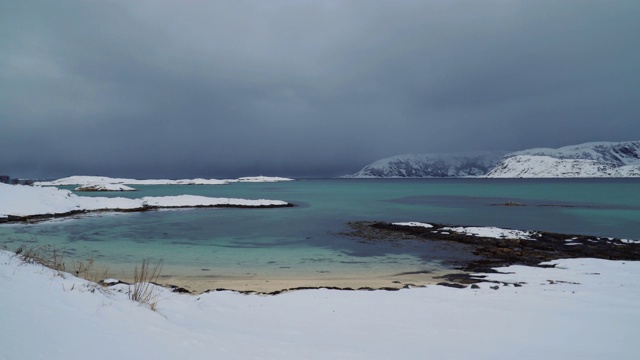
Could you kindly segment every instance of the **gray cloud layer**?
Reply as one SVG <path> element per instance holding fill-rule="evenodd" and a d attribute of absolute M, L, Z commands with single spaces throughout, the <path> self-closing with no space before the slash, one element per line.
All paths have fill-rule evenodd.
<path fill-rule="evenodd" d="M 246 175 L 329 176 L 351 173 L 375 159 L 396 154 L 484 150 L 517 150 L 530 147 L 559 146 L 589 141 L 640 140 L 640 48 L 638 44 L 640 3 L 633 1 L 255 1 L 148 1 L 17 1 L 0 3 L 0 172 L 26 176 L 61 176 L 77 174 L 147 177 L 220 177 Z"/>

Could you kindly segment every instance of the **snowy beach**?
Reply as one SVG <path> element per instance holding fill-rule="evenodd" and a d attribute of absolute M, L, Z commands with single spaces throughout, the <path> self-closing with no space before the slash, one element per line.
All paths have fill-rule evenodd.
<path fill-rule="evenodd" d="M 386 359 L 390 358 L 417 359 L 431 358 L 446 359 L 533 359 L 548 358 L 577 359 L 634 359 L 640 348 L 634 337 L 640 317 L 640 263 L 589 259 L 557 260 L 554 268 L 536 268 L 517 266 L 499 269 L 502 274 L 488 274 L 485 283 L 478 284 L 479 288 L 456 289 L 440 286 L 392 291 L 341 291 L 324 289 L 296 291 L 274 296 L 245 295 L 231 292 L 213 292 L 195 296 L 172 293 L 165 289 L 158 289 L 156 312 L 129 300 L 123 285 L 105 289 L 81 279 L 32 264 L 24 264 L 9 252 L 1 251 L 0 256 L 0 324 L 0 359 L 83 359 L 144 358 L 165 359 L 188 358 L 263 359 Z"/>

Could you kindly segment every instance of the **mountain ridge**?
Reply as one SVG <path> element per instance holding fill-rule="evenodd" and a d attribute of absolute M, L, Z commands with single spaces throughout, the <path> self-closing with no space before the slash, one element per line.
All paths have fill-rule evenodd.
<path fill-rule="evenodd" d="M 366 166 L 362 169 L 349 177 L 360 178 L 410 178 L 433 177 L 461 177 L 480 176 L 485 174 L 493 168 L 507 152 L 494 152 L 484 151 L 482 152 L 446 153 L 424 154 L 410 154 L 398 155 L 378 160 Z"/>
<path fill-rule="evenodd" d="M 621 142 L 591 142 L 557 148 L 535 148 L 511 152 L 491 151 L 456 153 L 408 154 L 394 156 L 378 160 L 364 167 L 354 174 L 346 177 L 353 178 L 420 178 L 469 177 L 506 178 L 557 178 L 562 177 L 575 178 L 598 177 L 640 177 L 640 141 L 623 141 Z"/>

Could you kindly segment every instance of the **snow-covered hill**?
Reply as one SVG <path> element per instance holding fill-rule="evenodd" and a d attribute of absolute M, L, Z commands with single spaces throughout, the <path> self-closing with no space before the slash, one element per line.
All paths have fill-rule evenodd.
<path fill-rule="evenodd" d="M 510 153 L 505 158 L 522 155 L 541 156 L 547 156 L 559 159 L 569 159 L 592 160 L 599 162 L 617 166 L 634 165 L 640 165 L 640 141 L 628 141 L 626 142 L 593 142 L 567 146 L 556 149 L 548 148 L 536 148 Z"/>
<path fill-rule="evenodd" d="M 556 149 L 543 148 L 525 150 L 509 154 L 486 176 L 493 178 L 546 178 L 569 177 L 579 178 L 590 177 L 640 177 L 640 140 L 630 142 L 597 142 L 568 146 Z"/>
<path fill-rule="evenodd" d="M 399 155 L 379 160 L 367 166 L 350 177 L 357 178 L 412 178 L 435 177 L 480 177 L 503 178 L 546 178 L 569 177 L 577 178 L 596 177 L 640 177 L 640 141 L 628 141 L 626 142 L 594 142 L 568 146 L 556 149 L 546 148 L 538 148 L 509 153 L 505 152 L 483 152 L 440 154 Z"/>
<path fill-rule="evenodd" d="M 470 153 L 430 154 L 410 154 L 395 156 L 379 160 L 369 165 L 350 177 L 359 178 L 411 178 L 434 177 L 459 177 L 480 176 L 484 175 L 488 172 L 499 162 L 506 152 L 476 152 Z"/>

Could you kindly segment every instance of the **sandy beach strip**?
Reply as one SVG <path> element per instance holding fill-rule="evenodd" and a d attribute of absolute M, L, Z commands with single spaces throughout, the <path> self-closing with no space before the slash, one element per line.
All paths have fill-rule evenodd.
<path fill-rule="evenodd" d="M 440 270 L 426 273 L 421 272 L 394 274 L 375 272 L 347 274 L 321 274 L 310 276 L 306 274 L 298 276 L 282 276 L 262 275 L 240 276 L 211 275 L 195 276 L 173 275 L 161 275 L 158 280 L 159 285 L 183 288 L 195 294 L 216 290 L 229 290 L 242 292 L 273 293 L 289 290 L 308 288 L 325 288 L 374 290 L 381 289 L 400 289 L 410 287 L 419 287 L 436 284 L 445 281 L 439 276 L 461 272 L 454 270 Z M 133 278 L 119 278 L 123 282 L 132 283 Z"/>

